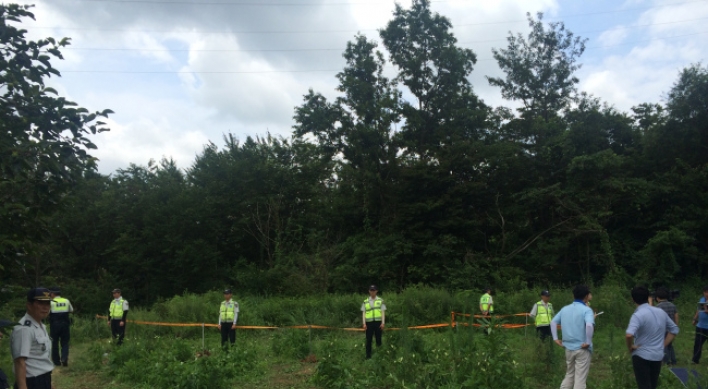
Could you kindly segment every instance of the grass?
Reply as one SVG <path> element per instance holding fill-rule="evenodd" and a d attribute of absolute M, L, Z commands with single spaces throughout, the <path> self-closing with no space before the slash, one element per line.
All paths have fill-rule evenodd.
<path fill-rule="evenodd" d="M 54 379 L 57 388 L 89 388 L 100 387 L 112 389 L 181 388 L 289 388 L 293 389 L 330 388 L 442 388 L 536 389 L 559 387 L 565 370 L 563 350 L 549 342 L 540 343 L 533 328 L 497 330 L 487 337 L 475 328 L 385 331 L 382 348 L 375 350 L 373 360 L 364 360 L 364 333 L 335 330 L 238 330 L 236 347 L 228 353 L 221 350 L 219 332 L 208 327 L 203 348 L 200 328 L 146 326 L 128 323 L 126 343 L 118 349 L 109 341 L 110 333 L 105 321 L 78 317 L 73 328 L 70 366 L 55 369 Z M 596 289 L 592 307 L 606 313 L 597 318 L 594 355 L 587 387 L 602 389 L 622 389 L 635 387 L 630 360 L 624 344 L 624 329 L 634 308 L 621 288 L 604 287 Z M 255 325 L 323 324 L 340 327 L 358 327 L 360 320 L 359 307 L 362 296 L 320 296 L 308 298 L 246 298 L 239 300 L 243 312 L 238 324 Z M 449 309 L 472 310 L 469 295 L 417 288 L 397 295 L 385 296 L 389 310 L 388 327 L 437 323 L 449 320 Z M 149 310 L 133 309 L 131 319 L 181 322 L 214 319 L 214 306 L 218 306 L 217 296 L 186 295 L 160 304 Z M 681 317 L 681 332 L 675 342 L 679 366 L 688 366 L 692 352 L 693 334 L 690 317 L 694 304 L 688 301 L 678 301 Z M 513 311 L 510 307 L 531 307 L 537 297 L 531 291 L 495 296 L 503 312 L 524 312 L 523 308 Z M 682 388 L 666 369 L 662 374 L 662 388 Z M 570 301 L 567 291 L 555 293 L 553 303 L 557 310 Z M 10 366 L 8 353 L 0 353 L 0 365 L 7 373 Z M 695 368 L 708 379 L 708 353 L 703 364 Z"/>

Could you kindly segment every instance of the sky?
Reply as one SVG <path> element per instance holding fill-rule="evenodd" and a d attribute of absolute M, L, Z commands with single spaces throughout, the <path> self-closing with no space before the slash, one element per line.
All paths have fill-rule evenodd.
<path fill-rule="evenodd" d="M 180 168 L 188 169 L 209 141 L 222 147 L 224 134 L 232 133 L 238 138 L 271 135 L 289 137 L 292 131 L 294 108 L 302 103 L 302 98 L 311 88 L 331 99 L 338 97 L 336 74 L 343 69 L 345 46 L 358 32 L 380 43 L 378 32 L 391 18 L 396 3 L 391 0 L 15 0 L 21 4 L 34 4 L 35 21 L 22 22 L 29 39 L 71 37 L 72 45 L 62 50 L 65 59 L 51 62 L 62 74 L 47 81 L 63 96 L 90 110 L 114 110 L 108 121 L 110 131 L 90 137 L 99 148 L 90 153 L 99 159 L 99 171 L 107 175 L 132 163 L 145 166 L 150 159 L 174 158 Z M 470 79 L 476 93 L 490 106 L 515 106 L 501 98 L 499 89 L 490 86 L 485 76 L 503 76 L 492 56 L 491 48 L 505 48 L 508 33 L 529 34 L 526 13 L 542 12 L 546 22 L 561 22 L 576 35 L 588 39 L 578 75 L 580 89 L 623 111 L 643 102 L 661 103 L 683 68 L 708 59 L 708 0 L 431 0 L 431 10 L 449 18 L 460 46 L 472 49 L 479 58 Z M 409 7 L 412 0 L 399 0 L 400 6 Z"/>

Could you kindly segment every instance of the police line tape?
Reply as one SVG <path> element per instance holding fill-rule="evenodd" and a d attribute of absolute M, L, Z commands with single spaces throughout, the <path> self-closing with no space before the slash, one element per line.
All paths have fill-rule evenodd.
<path fill-rule="evenodd" d="M 279 326 L 251 326 L 237 325 L 235 329 L 268 330 L 283 329 L 287 328 L 292 329 L 318 329 L 339 330 L 359 332 L 363 332 L 364 328 L 346 328 L 315 325 Z M 211 327 L 215 328 L 219 325 L 210 323 L 179 323 L 159 322 L 132 320 L 127 320 L 128 323 L 144 325 L 164 326 L 175 327 Z M 407 329 L 427 329 L 451 327 L 455 327 L 457 323 L 454 319 L 456 314 L 463 316 L 471 316 L 468 314 L 463 314 L 452 312 L 453 319 L 452 323 L 445 323 L 404 327 Z M 496 324 L 495 327 L 504 328 L 522 328 L 531 324 L 505 324 Z M 108 316 L 96 315 L 96 319 L 108 319 Z M 400 328 L 385 328 L 385 330 L 394 331 L 402 329 Z M 472 326 L 481 328 L 481 324 L 473 323 Z M 471 325 L 468 323 L 460 323 L 466 326 Z M 519 316 L 517 315 L 506 315 L 509 316 Z"/>

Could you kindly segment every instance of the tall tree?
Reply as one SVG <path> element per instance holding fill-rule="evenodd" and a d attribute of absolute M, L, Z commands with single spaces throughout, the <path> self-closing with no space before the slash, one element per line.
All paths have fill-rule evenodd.
<path fill-rule="evenodd" d="M 549 23 L 547 29 L 543 22 L 543 14 L 538 12 L 536 21 L 529 13 L 527 17 L 531 30 L 526 39 L 520 34 L 509 34 L 507 49 L 492 49 L 493 55 L 500 67 L 506 74 L 505 78 L 495 77 L 487 77 L 490 84 L 501 88 L 502 96 L 507 99 L 520 101 L 523 105 L 519 110 L 525 115 L 540 116 L 547 121 L 553 115 L 565 108 L 574 100 L 579 80 L 574 74 L 581 66 L 577 61 L 584 51 L 586 39 L 582 39 L 566 29 L 562 22 Z"/>
<path fill-rule="evenodd" d="M 58 95 L 55 90 L 45 85 L 45 78 L 61 75 L 51 64 L 51 59 L 62 59 L 60 48 L 69 45 L 69 39 L 56 40 L 52 38 L 30 41 L 25 38 L 26 31 L 13 25 L 35 17 L 29 10 L 31 6 L 10 4 L 0 6 L 0 117 L 0 201 L 3 205 L 0 210 L 0 266 L 7 265 L 8 261 L 31 256 L 33 243 L 40 242 L 46 234 L 46 219 L 59 205 L 78 177 L 85 172 L 95 169 L 95 159 L 87 153 L 87 149 L 96 149 L 88 135 L 106 131 L 105 123 L 95 120 L 100 116 L 107 117 L 111 110 L 93 113 Z"/>

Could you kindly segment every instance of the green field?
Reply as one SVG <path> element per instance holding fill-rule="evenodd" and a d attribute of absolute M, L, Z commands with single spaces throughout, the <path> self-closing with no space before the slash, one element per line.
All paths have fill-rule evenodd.
<path fill-rule="evenodd" d="M 412 288 L 398 294 L 384 294 L 388 307 L 387 326 L 403 328 L 385 332 L 382 346 L 369 361 L 364 359 L 364 333 L 335 330 L 280 329 L 274 330 L 238 330 L 236 347 L 227 352 L 220 349 L 218 330 L 205 328 L 204 347 L 201 327 L 163 327 L 129 324 L 125 344 L 118 348 L 110 342 L 109 329 L 104 320 L 78 317 L 73 328 L 70 367 L 56 369 L 55 380 L 57 389 L 69 388 L 282 388 L 558 388 L 564 373 L 563 350 L 554 344 L 536 339 L 533 327 L 495 330 L 487 337 L 480 328 L 465 327 L 418 330 L 406 330 L 406 326 L 450 322 L 450 310 L 469 311 L 476 305 L 476 297 L 468 293 L 452 294 L 437 289 Z M 593 309 L 606 312 L 597 319 L 594 356 L 588 383 L 589 388 L 635 388 L 629 355 L 624 345 L 624 329 L 633 310 L 627 291 L 613 286 L 594 289 Z M 359 307 L 364 296 L 323 295 L 309 298 L 242 298 L 239 324 L 284 326 L 308 324 L 338 327 L 358 327 L 360 323 Z M 130 319 L 184 323 L 214 322 L 220 295 L 215 292 L 204 295 L 184 295 L 155 305 L 149 310 L 133 309 Z M 680 367 L 689 364 L 692 351 L 693 335 L 690 320 L 695 298 L 684 291 L 685 296 L 677 302 L 681 311 L 681 332 L 675 342 Z M 496 296 L 499 314 L 526 312 L 536 300 L 535 291 L 525 290 Z M 557 308 L 571 301 L 570 291 L 554 292 L 552 301 Z M 662 374 L 661 388 L 682 388 L 666 369 Z M 2 368 L 10 371 L 9 355 L 2 353 Z M 708 377 L 704 363 L 696 368 Z M 506 322 L 525 322 L 522 316 Z"/>

